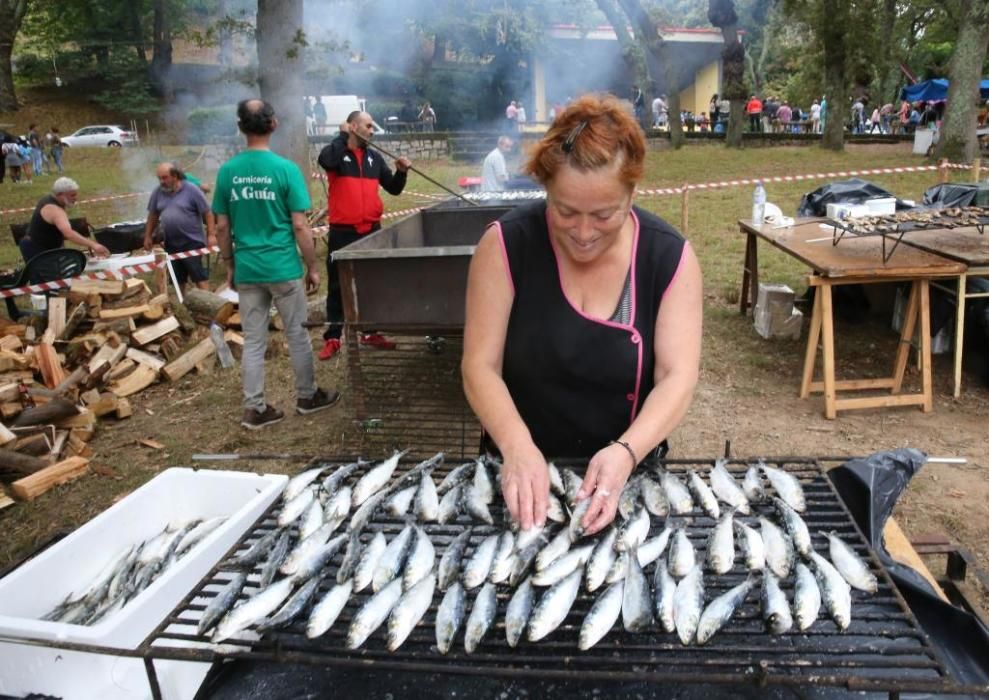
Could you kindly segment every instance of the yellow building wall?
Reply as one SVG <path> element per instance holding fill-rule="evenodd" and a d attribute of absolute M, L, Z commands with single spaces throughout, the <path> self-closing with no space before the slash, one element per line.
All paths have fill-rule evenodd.
<path fill-rule="evenodd" d="M 720 93 L 719 64 L 716 60 L 704 67 L 696 73 L 694 83 L 690 90 L 689 103 L 684 99 L 687 91 L 681 92 L 681 104 L 683 108 L 691 111 L 696 115 L 709 112 L 710 100 L 715 93 Z"/>
<path fill-rule="evenodd" d="M 696 86 L 692 84 L 680 92 L 679 98 L 680 100 L 680 111 L 687 110 L 693 111 L 695 102 Z"/>

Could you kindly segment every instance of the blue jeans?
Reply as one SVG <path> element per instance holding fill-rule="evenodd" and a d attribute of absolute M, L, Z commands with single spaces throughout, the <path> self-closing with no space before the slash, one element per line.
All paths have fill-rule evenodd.
<path fill-rule="evenodd" d="M 57 148 L 53 148 L 51 152 L 52 159 L 54 160 L 56 166 L 59 173 L 63 173 L 64 169 L 62 163 L 62 154 L 63 152 L 61 147 Z"/>
<path fill-rule="evenodd" d="M 42 150 L 39 148 L 32 147 L 31 154 L 32 163 L 34 174 L 40 175 L 42 173 L 43 161 L 43 157 Z"/>
<path fill-rule="evenodd" d="M 280 283 L 266 284 L 241 284 L 237 286 L 244 342 L 241 364 L 244 408 L 262 412 L 265 407 L 265 362 L 264 358 L 267 342 L 270 306 L 273 302 L 283 320 L 295 379 L 296 396 L 300 399 L 310 399 L 316 392 L 315 370 L 312 343 L 306 330 L 303 326 L 308 314 L 304 284 L 301 278 Z"/>

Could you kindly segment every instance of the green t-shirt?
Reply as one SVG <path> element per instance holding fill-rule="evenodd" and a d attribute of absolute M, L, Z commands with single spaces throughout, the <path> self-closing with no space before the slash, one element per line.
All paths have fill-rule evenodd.
<path fill-rule="evenodd" d="M 311 200 L 302 173 L 293 162 L 267 150 L 245 150 L 225 163 L 218 172 L 212 206 L 213 213 L 229 217 L 235 257 L 234 283 L 276 283 L 300 278 L 303 274 L 302 262 L 297 247 L 291 220 L 291 212 L 303 212 L 311 207 Z"/>

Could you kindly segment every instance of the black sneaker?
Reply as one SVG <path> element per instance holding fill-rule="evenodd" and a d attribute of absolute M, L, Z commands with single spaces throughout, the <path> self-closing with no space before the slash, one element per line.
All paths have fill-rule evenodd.
<path fill-rule="evenodd" d="M 256 430 L 279 422 L 284 419 L 284 412 L 266 404 L 263 411 L 258 411 L 254 409 L 246 409 L 241 424 L 245 429 Z"/>
<path fill-rule="evenodd" d="M 297 413 L 302 415 L 314 413 L 323 410 L 332 406 L 338 402 L 340 398 L 339 392 L 332 390 L 328 392 L 318 387 L 312 397 L 307 399 L 298 398 L 296 408 Z"/>

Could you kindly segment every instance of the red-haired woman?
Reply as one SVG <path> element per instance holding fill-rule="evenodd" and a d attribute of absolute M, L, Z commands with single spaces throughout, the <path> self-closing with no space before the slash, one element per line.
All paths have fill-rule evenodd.
<path fill-rule="evenodd" d="M 665 221 L 633 206 L 635 187 L 643 175 L 646 144 L 638 124 L 614 97 L 585 96 L 567 106 L 532 152 L 525 170 L 546 188 L 546 201 L 518 207 L 487 229 L 478 246 L 470 267 L 462 370 L 467 398 L 504 461 L 501 482 L 506 505 L 523 528 L 544 523 L 549 486 L 547 458 L 587 458 L 589 466 L 577 499 L 592 498 L 583 523 L 588 534 L 599 531 L 614 519 L 620 493 L 635 466 L 664 442 L 686 414 L 698 378 L 702 319 L 702 282 L 698 261 L 686 240 Z"/>

